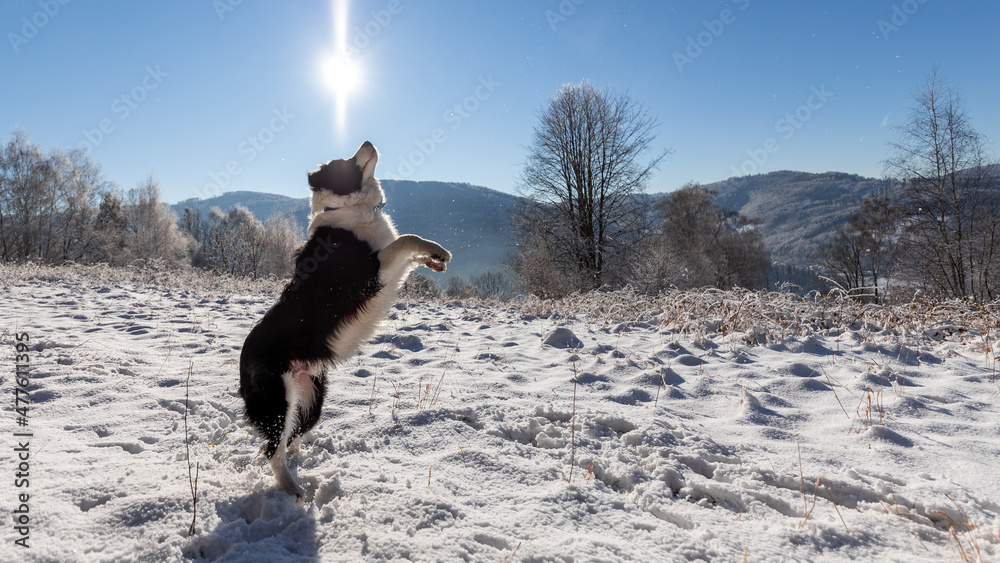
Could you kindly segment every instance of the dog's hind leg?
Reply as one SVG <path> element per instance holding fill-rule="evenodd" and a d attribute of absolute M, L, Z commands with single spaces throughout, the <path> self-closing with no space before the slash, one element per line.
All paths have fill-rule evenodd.
<path fill-rule="evenodd" d="M 302 502 L 304 499 L 304 491 L 298 484 L 290 472 L 287 465 L 285 440 L 282 440 L 279 444 L 274 455 L 268 460 L 276 480 L 276 487 L 280 490 L 296 497 L 297 502 Z"/>
<path fill-rule="evenodd" d="M 314 400 L 312 377 L 304 366 L 293 363 L 292 369 L 282 376 L 285 388 L 287 408 L 281 433 L 277 440 L 278 444 L 269 460 L 276 482 L 277 488 L 289 494 L 296 496 L 298 502 L 302 502 L 304 498 L 304 491 L 291 474 L 288 468 L 286 455 L 290 451 L 296 451 L 300 443 L 300 435 L 296 436 L 300 423 L 299 419 L 303 409 L 310 409 Z"/>
<path fill-rule="evenodd" d="M 296 453 L 300 450 L 301 446 L 302 435 L 299 435 L 292 440 L 287 446 L 286 451 L 288 454 L 292 454 Z"/>

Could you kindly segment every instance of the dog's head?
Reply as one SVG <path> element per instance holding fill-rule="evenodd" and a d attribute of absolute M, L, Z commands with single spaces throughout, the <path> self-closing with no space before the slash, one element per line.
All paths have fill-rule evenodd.
<path fill-rule="evenodd" d="M 378 152 L 372 143 L 365 141 L 353 156 L 347 159 L 329 161 L 308 174 L 308 182 L 312 191 L 311 206 L 313 215 L 332 210 L 361 206 L 379 206 L 384 198 L 384 193 L 378 181 L 373 175 L 378 158 Z"/>

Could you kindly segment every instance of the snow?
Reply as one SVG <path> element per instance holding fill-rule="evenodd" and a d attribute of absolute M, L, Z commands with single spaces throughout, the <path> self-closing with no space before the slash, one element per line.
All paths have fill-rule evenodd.
<path fill-rule="evenodd" d="M 1 561 L 316 560 L 520 561 L 847 560 L 995 560 L 1000 557 L 1000 431 L 996 312 L 961 306 L 877 308 L 753 293 L 677 293 L 649 301 L 626 292 L 515 304 L 445 301 L 399 303 L 375 340 L 332 372 L 322 420 L 289 463 L 308 494 L 305 507 L 273 489 L 271 470 L 257 454 L 261 442 L 241 420 L 237 363 L 242 340 L 280 291 L 280 283 L 150 271 L 0 265 L 4 410 Z M 14 335 L 24 332 L 31 336 L 30 550 L 15 546 L 13 367 Z M 187 390 L 190 457 L 199 470 L 196 535 L 186 536 L 193 515 L 183 423 Z"/>

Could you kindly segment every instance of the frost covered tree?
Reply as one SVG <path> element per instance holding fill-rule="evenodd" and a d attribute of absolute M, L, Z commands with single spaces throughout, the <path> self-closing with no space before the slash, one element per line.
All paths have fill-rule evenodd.
<path fill-rule="evenodd" d="M 31 141 L 26 131 L 15 129 L 10 140 L 0 150 L 0 258 L 7 260 L 38 260 L 54 263 L 70 261 L 89 261 L 94 259 L 94 222 L 97 212 L 97 204 L 102 194 L 113 187 L 113 183 L 105 179 L 99 167 L 81 150 L 63 151 L 55 148 L 47 154 Z"/>
<path fill-rule="evenodd" d="M 116 265 L 122 265 L 128 262 L 126 251 L 128 220 L 125 214 L 123 198 L 117 190 L 109 190 L 103 194 L 94 223 L 93 234 L 94 238 L 93 253 L 93 261 Z"/>
<path fill-rule="evenodd" d="M 177 223 L 177 216 L 169 206 L 161 201 L 160 184 L 152 175 L 127 192 L 122 209 L 126 220 L 125 249 L 128 257 L 134 262 L 139 262 L 145 265 L 160 264 L 172 267 L 179 267 L 187 264 L 189 260 L 187 253 L 189 246 Z"/>
<path fill-rule="evenodd" d="M 1000 186 L 998 182 L 999 164 L 987 152 L 986 139 L 974 129 L 962 98 L 934 71 L 927 76 L 924 84 L 914 95 L 914 105 L 909 109 L 907 120 L 896 129 L 896 138 L 889 144 L 890 156 L 884 163 L 887 174 L 901 181 L 900 196 L 909 216 L 902 245 L 904 264 L 913 277 L 933 294 L 984 301 L 997 298 L 996 284 L 1000 267 Z"/>
<path fill-rule="evenodd" d="M 435 298 L 440 295 L 440 286 L 433 278 L 428 275 L 418 271 L 412 271 L 402 285 L 399 291 L 400 296 L 411 299 L 424 299 Z"/>
<path fill-rule="evenodd" d="M 647 110 L 628 96 L 584 82 L 564 86 L 551 100 L 539 117 L 520 181 L 523 204 L 514 212 L 512 223 L 521 256 L 509 261 L 528 290 L 537 294 L 564 294 L 575 290 L 585 291 L 622 281 L 613 275 L 622 271 L 638 241 L 647 229 L 646 215 L 634 196 L 641 193 L 652 172 L 669 151 L 665 151 L 647 160 L 642 160 L 652 149 L 657 123 Z M 539 267 L 551 270 L 543 273 Z"/>
<path fill-rule="evenodd" d="M 645 245 L 645 259 L 638 263 L 637 283 L 648 292 L 656 292 L 671 286 L 683 289 L 698 287 L 716 287 L 722 289 L 737 287 L 760 289 L 766 285 L 766 274 L 770 261 L 756 223 L 737 212 L 724 209 L 712 203 L 716 193 L 697 184 L 688 184 L 653 206 L 658 226 Z"/>
<path fill-rule="evenodd" d="M 455 274 L 450 277 L 445 284 L 444 293 L 448 298 L 461 299 L 471 297 L 475 294 L 474 288 L 465 282 L 465 280 L 459 275 Z"/>
<path fill-rule="evenodd" d="M 488 271 L 471 278 L 471 285 L 474 289 L 475 295 L 482 298 L 491 299 L 496 299 L 500 301 L 508 301 L 515 295 L 515 291 L 512 280 L 503 272 L 492 272 Z"/>
<path fill-rule="evenodd" d="M 282 215 L 273 215 L 263 223 L 244 206 L 236 205 L 226 213 L 215 207 L 211 209 L 206 220 L 197 209 L 186 208 L 180 223 L 182 229 L 194 239 L 193 265 L 231 275 L 257 278 L 272 275 L 281 278 L 287 277 L 292 271 L 295 249 L 299 242 L 300 227 L 293 217 Z"/>
<path fill-rule="evenodd" d="M 263 273 L 281 278 L 290 276 L 294 266 L 294 252 L 299 243 L 301 229 L 294 217 L 287 215 L 273 215 L 264 222 L 265 252 L 263 263 Z"/>
<path fill-rule="evenodd" d="M 201 244 L 209 268 L 217 272 L 238 276 L 258 277 L 262 274 L 266 245 L 264 225 L 245 207 L 237 204 L 228 212 L 222 212 L 217 206 L 210 210 L 207 225 L 203 230 Z"/>
<path fill-rule="evenodd" d="M 91 260 L 96 251 L 95 223 L 98 212 L 98 204 L 103 194 L 113 189 L 115 184 L 104 177 L 99 166 L 90 159 L 82 149 L 75 149 L 68 152 L 56 151 L 50 158 L 57 179 L 55 189 L 56 212 L 57 222 L 51 231 L 52 243 L 49 253 L 49 259 L 54 262 L 83 261 Z"/>
<path fill-rule="evenodd" d="M 235 205 L 226 216 L 226 230 L 231 270 L 231 274 L 257 278 L 262 274 L 265 251 L 267 246 L 263 224 L 245 206 Z"/>

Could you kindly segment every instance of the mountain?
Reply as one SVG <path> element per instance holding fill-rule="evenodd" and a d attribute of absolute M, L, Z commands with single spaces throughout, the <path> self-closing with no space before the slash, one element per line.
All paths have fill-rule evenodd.
<path fill-rule="evenodd" d="M 199 210 L 205 217 L 211 208 L 217 207 L 223 211 L 228 211 L 237 205 L 243 205 L 256 217 L 262 221 L 276 214 L 287 214 L 296 218 L 302 227 L 301 235 L 304 240 L 309 211 L 309 198 L 296 198 L 275 194 L 244 191 L 234 191 L 225 193 L 219 196 L 203 200 L 196 198 L 184 200 L 171 206 L 179 217 L 183 216 L 185 207 Z"/>
<path fill-rule="evenodd" d="M 863 198 L 887 188 L 888 181 L 839 172 L 828 172 L 819 174 L 790 171 L 778 171 L 771 173 L 732 178 L 703 186 L 718 192 L 715 203 L 722 207 L 737 211 L 752 219 L 759 219 L 762 236 L 773 260 L 788 264 L 814 264 L 819 247 L 837 227 L 846 223 L 851 215 L 859 209 Z"/>
<path fill-rule="evenodd" d="M 508 210 L 518 202 L 516 196 L 469 184 L 426 181 L 381 180 L 387 203 L 385 210 L 391 217 L 400 233 L 411 233 L 434 240 L 452 252 L 453 259 L 446 273 L 440 275 L 424 269 L 441 283 L 454 274 L 460 275 L 467 281 L 472 277 L 485 272 L 502 270 L 503 255 L 510 249 Z M 214 206 L 226 211 L 238 204 L 244 205 L 262 221 L 277 213 L 285 213 L 294 216 L 302 227 L 302 236 L 304 240 L 309 213 L 309 197 L 293 198 L 281 195 L 238 191 L 205 200 L 193 199 L 184 200 L 172 206 L 179 216 L 188 208 L 199 209 L 204 216 Z"/>
<path fill-rule="evenodd" d="M 759 221 L 762 234 L 773 260 L 787 264 L 802 265 L 815 264 L 819 246 L 858 209 L 863 198 L 886 188 L 887 181 L 846 173 L 830 172 L 820 174 L 790 171 L 732 178 L 703 186 L 718 192 L 715 203 Z M 516 196 L 470 184 L 427 181 L 381 180 L 387 199 L 386 209 L 401 233 L 413 233 L 439 242 L 454 254 L 453 261 L 445 275 L 424 270 L 442 283 L 455 273 L 467 280 L 488 270 L 503 270 L 503 256 L 512 248 L 507 211 L 518 202 Z M 299 221 L 304 239 L 309 212 L 309 199 L 253 192 L 229 192 L 207 200 L 189 199 L 172 206 L 180 216 L 186 207 L 198 208 L 204 215 L 214 206 L 226 211 L 241 203 L 263 221 L 275 213 L 289 213 Z M 669 194 L 640 196 L 652 200 Z"/>

